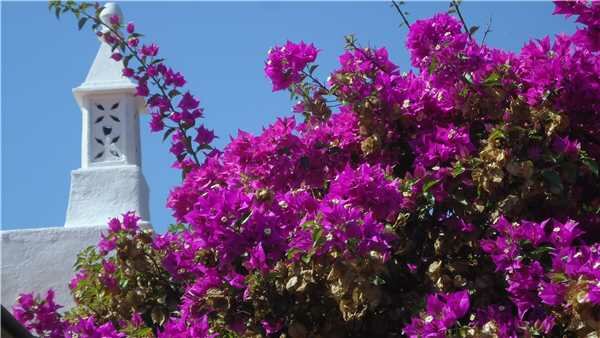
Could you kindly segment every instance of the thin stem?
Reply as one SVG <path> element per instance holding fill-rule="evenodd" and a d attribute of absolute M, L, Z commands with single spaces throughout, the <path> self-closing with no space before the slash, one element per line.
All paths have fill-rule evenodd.
<path fill-rule="evenodd" d="M 487 37 L 490 32 L 492 32 L 491 28 L 492 22 L 492 18 L 490 15 L 489 19 L 488 24 L 487 24 L 481 44 L 483 45 L 484 44 Z"/>
<path fill-rule="evenodd" d="M 144 256 L 152 262 L 156 271 L 156 275 L 159 281 L 161 282 L 173 292 L 176 293 L 176 290 L 174 290 L 170 282 L 161 272 L 165 269 L 161 269 L 155 259 L 149 254 L 145 252 L 144 251 Z"/>
<path fill-rule="evenodd" d="M 376 59 L 365 52 L 362 48 L 358 46 L 353 42 L 352 41 L 351 45 L 354 49 L 359 51 L 365 57 L 371 61 L 378 69 L 387 74 L 388 72 L 382 67 L 384 66 L 379 65 Z"/>
<path fill-rule="evenodd" d="M 451 0 L 453 1 L 451 3 L 455 10 L 459 18 L 462 23 L 463 27 L 468 35 L 468 39 L 472 39 L 470 30 L 469 29 L 463 17 L 459 7 L 459 1 L 455 0 Z"/>
<path fill-rule="evenodd" d="M 404 13 L 401 9 L 399 4 L 394 0 L 391 1 L 397 11 L 400 15 L 404 23 L 407 27 L 410 27 L 410 24 L 407 18 Z"/>
<path fill-rule="evenodd" d="M 309 90 L 305 90 L 301 87 L 297 87 L 301 89 L 301 93 L 296 93 L 297 95 L 301 95 L 307 105 L 308 103 L 309 111 L 314 113 L 314 110 L 316 110 L 317 106 L 313 101 L 313 100 L 310 96 Z M 312 75 L 302 70 L 302 74 L 307 77 L 311 79 L 314 83 L 325 91 L 326 91 L 325 95 L 329 95 L 329 89 L 316 78 Z M 328 104 L 328 100 L 323 98 L 323 96 L 320 96 L 330 113 L 331 110 Z M 305 115 L 309 120 L 309 116 L 305 110 Z"/>
<path fill-rule="evenodd" d="M 302 74 L 307 77 L 309 78 L 321 88 L 329 92 L 329 89 L 321 82 L 311 74 L 306 72 L 307 71 L 302 70 Z"/>

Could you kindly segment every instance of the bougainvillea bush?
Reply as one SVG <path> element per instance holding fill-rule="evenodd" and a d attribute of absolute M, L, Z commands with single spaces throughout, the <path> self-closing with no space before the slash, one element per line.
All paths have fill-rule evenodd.
<path fill-rule="evenodd" d="M 532 40 L 515 54 L 479 43 L 465 24 L 457 2 L 451 4 L 458 17 L 445 13 L 410 23 L 406 43 L 414 69 L 401 70 L 392 62 L 385 48 L 365 48 L 349 35 L 337 67 L 325 82 L 314 75 L 319 48 L 311 44 L 288 42 L 270 49 L 264 67 L 275 91 L 288 90 L 294 101 L 293 116 L 278 119 L 257 135 L 240 131 L 222 151 L 210 147 L 215 134 L 198 122 L 203 113 L 196 98 L 183 90 L 185 79 L 159 58 L 157 45 L 143 45 L 133 23 L 121 23 L 116 15 L 107 23 L 100 20 L 101 5 L 51 2 L 57 16 L 68 11 L 78 16 L 80 28 L 89 20 L 115 51 L 113 58 L 125 64 L 124 74 L 138 83 L 138 95 L 145 96 L 152 115 L 151 128 L 172 140 L 176 164 L 185 177 L 167 199 L 176 224 L 161 236 L 138 226 L 138 217 L 132 212 L 111 220 L 98 246 L 81 252 L 70 287 L 77 306 L 61 315 L 50 291 L 46 296 L 22 295 L 13 311 L 18 319 L 33 332 L 48 337 L 429 337 L 598 337 L 600 326 L 600 134 L 600 1 L 556 2 L 555 13 L 577 19 L 576 33 Z"/>

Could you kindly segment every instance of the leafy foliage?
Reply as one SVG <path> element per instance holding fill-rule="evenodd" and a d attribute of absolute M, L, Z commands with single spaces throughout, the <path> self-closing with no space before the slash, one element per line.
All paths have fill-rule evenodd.
<path fill-rule="evenodd" d="M 597 162 L 600 157 L 600 66 L 599 62 L 600 2 L 556 2 L 556 14 L 576 15 L 581 25 L 574 34 L 531 41 L 516 55 L 476 42 L 476 28 L 467 28 L 457 0 L 450 5 L 458 19 L 445 12 L 410 24 L 397 3 L 393 3 L 409 29 L 407 44 L 415 71 L 401 73 L 384 48 L 362 48 L 354 36 L 347 36 L 339 66 L 324 83 L 314 76 L 318 49 L 310 44 L 289 42 L 270 51 L 264 70 L 273 83 L 273 90 L 289 90 L 301 123 L 294 117 L 279 119 L 256 136 L 242 131 L 221 151 L 209 152 L 202 163 L 186 162 L 188 138 L 178 125 L 167 127 L 166 137 L 172 136 L 185 176 L 167 200 L 177 223 L 167 234 L 156 235 L 139 228 L 132 212 L 110 222 L 108 233 L 97 246 L 81 253 L 72 287 L 78 306 L 63 317 L 58 316 L 51 298 L 23 297 L 14 312 L 31 329 L 93 337 L 92 330 L 109 332 L 104 336 L 213 337 L 398 337 L 443 337 L 592 336 L 600 334 L 600 185 Z M 170 72 L 156 56 L 156 45 L 131 48 L 142 64 L 141 75 L 131 76 L 141 83 L 137 94 L 150 97 L 150 106 L 164 110 L 152 120 L 153 129 L 162 130 L 163 119 L 175 115 L 170 99 L 181 96 L 178 107 L 188 112 L 196 110 L 199 102 L 190 94 L 151 94 L 145 85 L 155 64 L 166 85 Z M 201 126 L 197 130 L 200 149 L 215 136 Z M 54 2 L 50 8 L 66 8 L 77 14 L 81 7 Z M 109 35 L 119 49 L 124 40 Z M 35 321 L 41 314 L 50 320 Z M 118 17 L 110 23 L 119 28 Z"/>

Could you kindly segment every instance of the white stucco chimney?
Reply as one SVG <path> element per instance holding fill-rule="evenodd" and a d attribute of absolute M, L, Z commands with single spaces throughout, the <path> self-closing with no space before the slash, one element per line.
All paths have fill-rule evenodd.
<path fill-rule="evenodd" d="M 123 63 L 111 59 L 111 47 L 101 39 L 99 50 L 84 82 L 78 87 L 72 90 L 82 115 L 81 169 L 72 170 L 70 194 L 65 227 L 95 226 L 106 224 L 108 218 L 117 216 L 131 210 L 140 215 L 145 223 L 149 223 L 149 212 L 148 201 L 149 190 L 141 169 L 141 149 L 139 127 L 139 115 L 145 111 L 143 98 L 136 96 L 135 84 L 127 78 L 122 76 Z M 100 15 L 101 19 L 107 23 L 111 15 L 117 15 L 123 20 L 121 11 L 115 3 L 107 3 Z"/>

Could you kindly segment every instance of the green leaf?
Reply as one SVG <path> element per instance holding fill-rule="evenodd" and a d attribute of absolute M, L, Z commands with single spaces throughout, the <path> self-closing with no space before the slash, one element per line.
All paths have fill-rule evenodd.
<path fill-rule="evenodd" d="M 173 224 L 169 225 L 168 230 L 168 232 L 173 233 L 177 233 L 181 232 L 185 230 L 185 225 L 180 223 L 176 224 Z"/>
<path fill-rule="evenodd" d="M 152 309 L 151 314 L 151 318 L 153 322 L 159 325 L 161 325 L 165 322 L 166 318 L 164 311 L 160 308 L 156 306 Z"/>
<path fill-rule="evenodd" d="M 312 234 L 313 243 L 313 247 L 318 247 L 321 243 L 322 236 L 323 232 L 323 229 L 319 227 L 320 228 L 315 229 Z"/>
<path fill-rule="evenodd" d="M 500 79 L 500 75 L 496 72 L 493 72 L 484 80 L 483 84 L 486 85 L 490 86 L 491 85 L 497 85 Z"/>
<path fill-rule="evenodd" d="M 78 29 L 81 30 L 85 25 L 88 19 L 89 18 L 84 17 L 80 19 L 79 18 L 78 25 Z"/>
<path fill-rule="evenodd" d="M 303 229 L 311 229 L 319 225 L 314 221 L 308 221 L 302 224 L 302 226 Z"/>
<path fill-rule="evenodd" d="M 423 189 L 422 189 L 424 193 L 428 191 L 429 189 L 435 185 L 440 182 L 439 178 L 438 180 L 434 180 L 426 182 L 423 186 Z"/>
<path fill-rule="evenodd" d="M 206 144 L 202 145 L 198 145 L 196 148 L 196 153 L 197 153 L 203 150 L 211 150 L 215 149 L 210 145 Z"/>
<path fill-rule="evenodd" d="M 563 273 L 557 272 L 553 273 L 549 273 L 549 276 L 551 280 L 558 283 L 563 282 L 565 282 L 569 280 L 567 276 Z"/>
<path fill-rule="evenodd" d="M 373 281 L 373 283 L 375 286 L 379 286 L 387 284 L 386 283 L 386 282 L 383 278 L 378 275 L 376 275 Z"/>
<path fill-rule="evenodd" d="M 104 6 L 98 6 L 97 8 L 96 6 L 95 15 L 96 19 L 100 20 L 100 14 L 104 8 Z"/>
<path fill-rule="evenodd" d="M 465 172 L 465 168 L 463 166 L 461 162 L 456 162 L 456 163 L 452 171 L 452 176 L 455 177 L 459 176 L 460 175 Z"/>
<path fill-rule="evenodd" d="M 471 27 L 470 27 L 469 31 L 469 35 L 473 35 L 479 28 L 479 26 L 473 26 Z"/>
<path fill-rule="evenodd" d="M 248 212 L 247 212 L 245 216 L 241 218 L 241 220 L 240 224 L 243 225 L 247 223 L 251 217 L 252 215 L 252 211 Z"/>
<path fill-rule="evenodd" d="M 464 74 L 464 78 L 469 84 L 473 84 L 473 78 L 471 73 L 466 73 Z"/>
<path fill-rule="evenodd" d="M 583 157 L 582 160 L 583 164 L 587 166 L 593 174 L 594 176 L 598 176 L 599 174 L 599 169 L 598 164 L 594 159 L 587 157 Z"/>
<path fill-rule="evenodd" d="M 437 59 L 434 57 L 432 57 L 431 62 L 428 68 L 428 72 L 431 74 L 436 70 L 437 66 Z"/>
<path fill-rule="evenodd" d="M 174 89 L 172 89 L 168 94 L 170 98 L 172 98 L 181 94 L 178 90 Z"/>
<path fill-rule="evenodd" d="M 563 185 L 561 179 L 560 174 L 554 170 L 543 170 L 542 175 L 545 180 L 549 185 L 550 190 L 552 193 L 559 194 L 563 191 Z"/>
<path fill-rule="evenodd" d="M 345 36 L 346 48 L 352 47 L 355 43 L 356 42 L 355 38 L 356 37 L 352 34 Z"/>
<path fill-rule="evenodd" d="M 291 259 L 298 253 L 302 251 L 297 248 L 292 248 L 286 253 L 286 257 L 289 259 Z"/>
<path fill-rule="evenodd" d="M 169 127 L 163 136 L 162 140 L 163 142 L 177 129 L 174 127 Z"/>
<path fill-rule="evenodd" d="M 128 55 L 123 58 L 123 64 L 125 68 L 128 68 L 130 60 L 132 59 L 134 55 L 132 54 L 130 55 Z"/>
<path fill-rule="evenodd" d="M 464 206 L 468 206 L 469 202 L 464 197 L 454 196 L 456 201 L 460 204 Z"/>
<path fill-rule="evenodd" d="M 488 138 L 489 141 L 493 141 L 500 138 L 504 138 L 505 137 L 504 132 L 501 128 L 498 128 L 494 129 Z"/>
<path fill-rule="evenodd" d="M 431 205 L 432 207 L 435 203 L 435 197 L 432 193 L 428 192 L 427 192 L 423 194 L 424 197 L 427 202 L 423 211 L 427 211 L 425 212 L 430 213 L 431 209 Z"/>
<path fill-rule="evenodd" d="M 309 69 L 308 73 L 312 75 L 314 71 L 318 68 L 318 65 L 314 64 L 315 65 L 311 65 L 309 68 Z"/>
<path fill-rule="evenodd" d="M 534 257 L 538 258 L 541 256 L 554 250 L 555 249 L 551 246 L 540 246 L 531 252 L 531 255 L 536 256 Z"/>
<path fill-rule="evenodd" d="M 309 264 L 312 258 L 313 254 L 311 252 L 310 254 L 304 255 L 301 257 L 301 259 L 305 264 Z"/>

